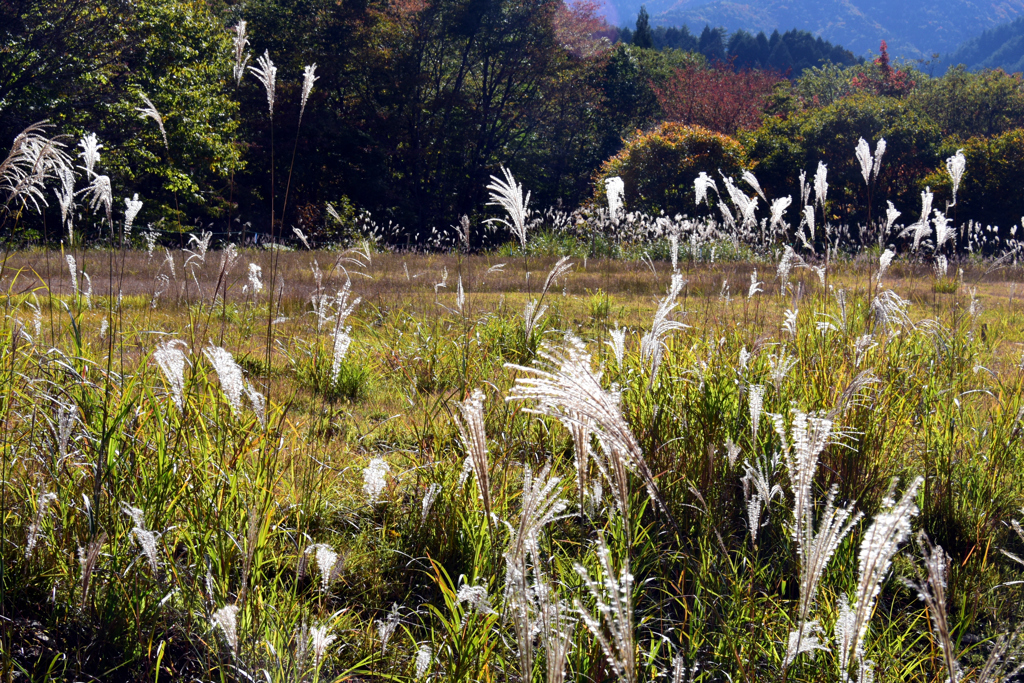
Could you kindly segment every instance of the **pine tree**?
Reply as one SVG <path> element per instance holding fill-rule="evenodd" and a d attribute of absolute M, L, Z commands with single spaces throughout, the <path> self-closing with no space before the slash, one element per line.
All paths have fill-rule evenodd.
<path fill-rule="evenodd" d="M 637 19 L 635 31 L 632 38 L 632 42 L 636 47 L 645 48 L 653 48 L 653 38 L 649 20 L 649 15 L 646 10 L 645 6 L 641 6 Z"/>

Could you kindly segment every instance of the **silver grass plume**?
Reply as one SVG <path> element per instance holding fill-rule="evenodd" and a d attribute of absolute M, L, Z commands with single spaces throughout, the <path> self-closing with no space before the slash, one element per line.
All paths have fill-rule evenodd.
<path fill-rule="evenodd" d="M 523 487 L 519 526 L 514 531 L 507 557 L 511 562 L 524 563 L 528 554 L 539 555 L 538 541 L 543 527 L 557 519 L 567 507 L 566 503 L 561 499 L 559 485 L 561 478 L 551 475 L 550 464 L 546 464 L 535 477 L 529 466 L 524 463 Z"/>
<path fill-rule="evenodd" d="M 624 182 L 620 177 L 616 176 L 605 179 L 605 183 L 609 215 L 614 222 L 623 206 L 624 190 Z"/>
<path fill-rule="evenodd" d="M 805 536 L 799 546 L 802 550 L 800 566 L 800 595 L 798 607 L 798 627 L 795 631 L 797 651 L 791 654 L 795 657 L 801 650 L 802 640 L 808 632 L 813 633 L 812 622 L 809 618 L 815 599 L 818 585 L 828 563 L 843 540 L 860 520 L 860 513 L 853 513 L 850 507 L 838 508 L 833 504 L 837 488 L 833 487 L 828 496 L 824 510 L 819 521 L 817 532 L 813 529 L 809 519 L 803 532 Z M 791 646 L 794 641 L 791 632 L 790 639 Z"/>
<path fill-rule="evenodd" d="M 855 156 L 860 165 L 861 174 L 864 180 L 865 184 L 869 183 L 871 178 L 873 167 L 873 161 L 869 144 L 862 136 L 859 140 L 855 149 Z"/>
<path fill-rule="evenodd" d="M 753 173 L 748 170 L 744 170 L 742 174 L 742 180 L 748 183 L 763 200 L 767 202 L 765 194 Z"/>
<path fill-rule="evenodd" d="M 677 306 L 676 298 L 686 282 L 680 273 L 674 273 L 666 296 L 661 300 L 653 318 L 651 330 L 641 338 L 640 350 L 641 360 L 650 362 L 650 374 L 649 387 L 653 387 L 662 358 L 665 345 L 664 338 L 669 332 L 689 327 L 681 322 L 669 320 L 668 317 Z"/>
<path fill-rule="evenodd" d="M 112 220 L 112 206 L 113 200 L 110 180 L 107 175 L 94 175 L 92 181 L 88 187 L 82 190 L 84 197 L 89 202 L 89 208 L 95 212 L 99 209 L 102 208 L 107 216 L 108 222 Z"/>
<path fill-rule="evenodd" d="M 160 132 L 165 145 L 165 149 L 169 150 L 169 144 L 162 117 L 156 107 L 145 93 L 140 93 L 141 98 L 146 106 L 140 108 L 136 108 L 140 118 L 144 119 L 148 118 L 156 123 Z"/>
<path fill-rule="evenodd" d="M 763 282 L 758 281 L 757 269 L 756 268 L 752 271 L 751 276 L 750 285 L 748 289 L 748 299 L 751 299 L 755 295 L 764 291 L 762 286 Z"/>
<path fill-rule="evenodd" d="M 69 182 L 73 186 L 74 179 L 71 159 L 64 150 L 64 144 L 56 138 L 48 138 L 44 133 L 49 124 L 43 121 L 29 126 L 15 138 L 10 152 L 0 164 L 0 189 L 6 190 L 5 205 L 17 200 L 24 206 L 31 204 L 37 213 L 47 204 L 45 197 L 45 184 L 50 180 L 60 180 L 66 196 Z M 66 216 L 65 201 L 57 194 L 62 206 L 62 215 Z"/>
<path fill-rule="evenodd" d="M 428 487 L 424 495 L 421 506 L 421 524 L 424 523 L 432 508 L 442 488 L 440 484 L 436 483 L 432 483 Z"/>
<path fill-rule="evenodd" d="M 249 54 L 245 52 L 245 48 L 249 43 L 246 34 L 247 22 L 241 19 L 234 28 L 235 36 L 233 39 L 235 61 L 233 67 L 233 76 L 236 81 L 236 86 L 240 84 L 240 80 L 244 75 L 247 64 L 250 58 Z"/>
<path fill-rule="evenodd" d="M 538 606 L 538 621 L 541 643 L 545 656 L 546 683 L 563 683 L 565 679 L 566 659 L 572 644 L 574 621 L 570 615 L 570 604 L 560 599 L 554 586 L 548 582 L 542 572 L 536 571 L 534 587 Z"/>
<path fill-rule="evenodd" d="M 70 254 L 66 254 L 65 258 L 69 271 L 73 296 L 78 297 L 77 266 L 74 256 Z"/>
<path fill-rule="evenodd" d="M 925 567 L 925 580 L 914 581 L 909 579 L 903 579 L 904 585 L 917 592 L 919 598 L 926 603 L 932 623 L 934 634 L 940 645 L 950 682 L 955 683 L 961 676 L 951 637 L 946 604 L 946 592 L 947 588 L 946 575 L 949 558 L 940 546 L 933 546 L 925 533 L 921 530 L 916 537 L 920 548 Z"/>
<path fill-rule="evenodd" d="M 39 534 L 42 524 L 42 520 L 46 510 L 50 503 L 57 500 L 57 495 L 44 489 L 38 496 L 36 502 L 36 509 L 32 521 L 29 526 L 26 543 L 25 553 L 26 559 L 31 557 L 37 544 Z"/>
<path fill-rule="evenodd" d="M 765 385 L 753 385 L 749 387 L 748 400 L 748 408 L 751 421 L 752 439 L 756 442 L 760 418 L 763 408 L 763 400 L 765 389 Z"/>
<path fill-rule="evenodd" d="M 578 599 L 574 604 L 584 623 L 598 641 L 608 663 L 617 677 L 626 683 L 636 683 L 637 677 L 635 658 L 636 647 L 634 639 L 633 613 L 631 599 L 634 578 L 629 570 L 628 560 L 624 560 L 621 572 L 615 573 L 610 551 L 604 541 L 603 534 L 599 534 L 596 551 L 601 573 L 597 579 L 592 578 L 586 568 L 579 564 L 574 565 L 595 605 L 595 612 L 586 609 Z"/>
<path fill-rule="evenodd" d="M 872 300 L 871 309 L 874 319 L 874 331 L 879 329 L 887 333 L 894 327 L 913 327 L 913 323 L 911 322 L 907 313 L 910 304 L 908 300 L 903 299 L 891 290 L 884 290 Z"/>
<path fill-rule="evenodd" d="M 329 633 L 329 628 L 326 624 L 319 626 L 315 626 L 310 629 L 310 642 L 314 657 L 314 669 L 318 669 L 330 645 L 334 643 L 337 638 L 335 634 Z"/>
<path fill-rule="evenodd" d="M 714 189 L 716 194 L 718 193 L 717 185 L 715 180 L 702 171 L 694 181 L 696 200 L 697 205 L 708 201 L 707 196 L 708 189 Z"/>
<path fill-rule="evenodd" d="M 375 624 L 381 644 L 381 651 L 386 650 L 388 643 L 396 630 L 399 623 L 399 606 L 395 603 L 385 619 L 382 620 L 378 619 Z"/>
<path fill-rule="evenodd" d="M 467 455 L 467 460 L 470 464 L 475 475 L 480 495 L 489 524 L 492 513 L 490 490 L 489 467 L 483 409 L 484 393 L 479 389 L 475 389 L 465 401 L 456 404 L 459 413 L 453 415 Z"/>
<path fill-rule="evenodd" d="M 81 274 L 83 279 L 84 284 L 82 290 L 82 294 L 87 308 L 91 309 L 92 307 L 91 303 L 92 289 L 91 277 L 84 270 Z"/>
<path fill-rule="evenodd" d="M 966 166 L 966 159 L 963 153 L 963 149 L 958 149 L 954 155 L 946 159 L 946 168 L 952 182 L 952 192 L 953 200 L 949 207 L 956 206 L 956 200 L 958 189 L 962 179 Z"/>
<path fill-rule="evenodd" d="M 95 133 L 87 133 L 79 142 L 79 146 L 82 150 L 80 154 L 84 165 L 83 167 L 89 177 L 95 175 L 94 169 L 100 158 L 100 151 L 104 146 L 99 142 Z"/>
<path fill-rule="evenodd" d="M 315 64 L 304 66 L 303 83 L 301 96 L 300 119 L 302 116 L 315 81 L 320 77 L 315 76 L 317 65 Z"/>
<path fill-rule="evenodd" d="M 363 489 L 364 493 L 367 497 L 368 504 L 372 506 L 376 505 L 379 501 L 381 495 L 386 487 L 386 477 L 390 470 L 390 465 L 381 457 L 371 459 L 363 472 L 364 480 Z"/>
<path fill-rule="evenodd" d="M 784 671 L 800 653 L 813 653 L 817 650 L 827 650 L 828 648 L 823 641 L 826 636 L 817 620 L 800 624 L 800 628 L 789 632 L 786 654 L 783 663 Z"/>
<path fill-rule="evenodd" d="M 801 206 L 806 206 L 809 202 L 809 198 L 811 190 L 811 185 L 807 181 L 807 171 L 802 169 L 800 173 L 799 179 L 801 203 Z"/>
<path fill-rule="evenodd" d="M 532 299 L 526 303 L 524 310 L 524 328 L 526 339 L 530 339 L 537 324 L 549 308 L 545 305 L 538 306 L 537 300 Z"/>
<path fill-rule="evenodd" d="M 554 417 L 562 422 L 582 424 L 590 428 L 601 446 L 602 458 L 594 458 L 599 469 L 612 485 L 617 506 L 624 514 L 628 509 L 628 471 L 633 471 L 642 479 L 651 499 L 667 515 L 667 509 L 653 476 L 644 459 L 642 450 L 622 415 L 618 395 L 604 390 L 600 382 L 600 373 L 594 373 L 591 368 L 591 356 L 579 339 L 568 335 L 565 345 L 560 350 L 545 346 L 537 353 L 540 359 L 550 370 L 507 364 L 508 368 L 522 373 L 513 386 L 506 400 L 535 400 L 537 404 L 530 412 Z"/>
<path fill-rule="evenodd" d="M 82 594 L 81 606 L 85 606 L 89 593 L 92 582 L 92 578 L 101 550 L 107 539 L 107 533 L 102 533 L 88 544 L 86 548 L 78 547 L 78 559 L 80 566 L 80 586 Z"/>
<path fill-rule="evenodd" d="M 890 230 L 896 219 L 898 219 L 901 214 L 901 212 L 897 210 L 891 201 L 887 201 L 886 220 L 886 227 L 883 235 Z"/>
<path fill-rule="evenodd" d="M 230 648 L 233 655 L 237 655 L 238 645 L 237 620 L 237 616 L 239 609 L 237 605 L 228 605 L 216 611 L 212 617 L 212 625 L 220 628 Z"/>
<path fill-rule="evenodd" d="M 204 350 L 204 354 L 213 366 L 218 376 L 222 390 L 233 411 L 237 412 L 241 410 L 241 400 L 244 389 L 244 382 L 242 370 L 234 360 L 232 354 L 222 347 L 211 345 Z"/>
<path fill-rule="evenodd" d="M 140 211 L 143 205 L 142 199 L 140 201 L 136 192 L 132 199 L 125 198 L 126 210 L 125 209 L 124 232 L 126 237 L 130 237 L 132 226 L 136 217 Z"/>
<path fill-rule="evenodd" d="M 573 265 L 569 260 L 569 256 L 563 256 L 558 260 L 549 273 L 542 289 L 542 293 L 547 292 L 551 285 L 551 284 L 555 282 L 571 269 Z"/>
<path fill-rule="evenodd" d="M 780 439 L 782 456 L 790 480 L 794 498 L 793 505 L 793 524 L 792 531 L 798 546 L 798 554 L 802 560 L 806 557 L 809 541 L 813 539 L 813 481 L 820 455 L 828 444 L 833 424 L 830 419 L 795 411 L 791 431 L 792 444 L 787 438 L 782 415 L 772 415 L 775 430 Z"/>
<path fill-rule="evenodd" d="M 340 575 L 344 567 L 345 558 L 337 552 L 328 544 L 319 543 L 311 545 L 305 549 L 304 555 L 312 554 L 316 561 L 320 577 L 321 592 L 327 593 L 331 585 Z"/>
<path fill-rule="evenodd" d="M 933 199 L 933 195 L 929 186 L 921 192 L 922 208 L 919 220 L 904 229 L 899 236 L 902 237 L 913 232 L 913 251 L 917 251 L 923 238 L 928 236 L 931 231 L 929 220 Z"/>
<path fill-rule="evenodd" d="M 827 178 L 827 165 L 820 161 L 819 162 L 814 179 L 815 203 L 823 207 L 825 205 L 828 187 Z"/>
<path fill-rule="evenodd" d="M 429 669 L 432 659 L 433 652 L 431 647 L 427 644 L 423 644 L 418 648 L 415 664 L 415 674 L 416 680 L 422 679 Z"/>
<path fill-rule="evenodd" d="M 248 67 L 254 74 L 264 87 L 266 92 L 269 113 L 272 118 L 275 103 L 276 81 L 277 70 L 269 56 L 269 51 L 265 51 L 264 55 L 257 59 L 257 67 Z"/>
<path fill-rule="evenodd" d="M 491 182 L 487 187 L 490 192 L 490 200 L 487 204 L 501 206 L 508 213 L 509 219 L 489 219 L 489 222 L 496 222 L 508 226 L 520 242 L 521 246 L 525 249 L 526 241 L 527 221 L 529 217 L 529 205 L 530 193 L 523 194 L 523 188 L 521 184 L 517 184 L 510 170 L 502 166 L 501 170 L 504 176 L 504 180 L 492 175 Z"/>
<path fill-rule="evenodd" d="M 133 521 L 132 534 L 149 563 L 154 576 L 158 573 L 159 567 L 157 552 L 157 534 L 145 528 L 144 519 L 144 511 L 122 502 L 122 512 L 130 517 Z"/>
<path fill-rule="evenodd" d="M 852 608 L 842 625 L 842 630 L 837 632 L 837 639 L 840 643 L 840 664 L 843 674 L 853 659 L 862 660 L 863 643 L 868 630 L 870 617 L 883 580 L 887 574 L 893 557 L 901 544 L 910 536 L 910 520 L 919 512 L 914 499 L 923 479 L 917 476 L 907 488 L 902 498 L 897 502 L 892 498 L 892 491 L 895 487 L 895 479 L 889 493 L 883 501 L 883 511 L 876 516 L 862 539 L 858 557 L 858 583 Z"/>
<path fill-rule="evenodd" d="M 879 261 L 879 269 L 876 276 L 876 283 L 880 283 L 884 275 L 890 266 L 895 255 L 895 252 L 890 249 L 886 249 L 880 256 Z"/>
<path fill-rule="evenodd" d="M 774 229 L 781 224 L 786 211 L 792 203 L 792 196 L 788 196 L 783 198 L 778 198 L 772 201 L 771 209 L 770 228 Z"/>
<path fill-rule="evenodd" d="M 751 464 L 749 461 L 744 463 L 744 475 L 741 479 L 746 504 L 749 530 L 751 534 L 752 543 L 756 543 L 758 532 L 763 525 L 762 516 L 764 511 L 775 497 L 783 497 L 783 492 L 780 484 L 771 484 L 771 479 L 778 465 L 778 460 L 777 456 L 768 462 Z"/>

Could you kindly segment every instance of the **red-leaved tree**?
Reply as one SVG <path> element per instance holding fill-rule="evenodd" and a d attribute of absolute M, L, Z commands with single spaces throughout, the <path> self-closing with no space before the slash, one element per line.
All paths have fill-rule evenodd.
<path fill-rule="evenodd" d="M 858 73 L 850 82 L 853 87 L 876 95 L 896 97 L 906 96 L 915 86 L 915 81 L 911 79 L 909 71 L 902 68 L 893 68 L 887 50 L 887 43 L 883 40 L 880 47 L 880 55 L 873 61 L 872 65 Z"/>
<path fill-rule="evenodd" d="M 730 135 L 741 129 L 751 129 L 759 125 L 774 86 L 784 79 L 777 71 L 746 69 L 734 71 L 727 65 L 717 65 L 711 68 L 694 65 L 689 65 L 680 69 L 660 87 L 652 83 L 652 87 L 667 120 L 680 122 L 689 125 L 697 125 Z"/>

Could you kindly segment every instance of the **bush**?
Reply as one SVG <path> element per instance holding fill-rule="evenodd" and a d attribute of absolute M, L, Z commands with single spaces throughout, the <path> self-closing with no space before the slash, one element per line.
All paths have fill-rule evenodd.
<path fill-rule="evenodd" d="M 332 360 L 328 354 L 319 349 L 306 357 L 295 363 L 296 376 L 300 384 L 316 395 L 330 402 L 345 401 L 358 401 L 364 399 L 369 395 L 371 372 L 364 364 L 346 358 L 341 362 L 336 375 L 332 371 Z"/>
<path fill-rule="evenodd" d="M 621 152 L 604 163 L 596 177 L 597 201 L 607 202 L 604 179 L 620 176 L 625 183 L 625 205 L 628 210 L 655 213 L 662 210 L 667 214 L 696 214 L 696 208 L 693 181 L 701 171 L 717 176 L 719 170 L 727 176 L 738 177 L 745 166 L 744 148 L 734 139 L 698 126 L 690 126 L 667 121 L 650 132 L 637 134 Z"/>
<path fill-rule="evenodd" d="M 997 225 L 1007 229 L 1021 221 L 1024 214 L 1024 198 L 1019 191 L 1020 178 L 1024 170 L 1024 129 L 1015 129 L 990 138 L 972 137 L 965 142 L 954 138 L 945 139 L 939 150 L 942 160 L 953 155 L 961 147 L 966 158 L 966 169 L 957 193 L 957 203 L 947 212 L 957 225 L 973 220 L 986 225 Z M 920 184 L 929 186 L 935 194 L 933 206 L 941 211 L 952 199 L 952 183 L 944 164 L 940 163 L 933 173 L 924 178 Z"/>

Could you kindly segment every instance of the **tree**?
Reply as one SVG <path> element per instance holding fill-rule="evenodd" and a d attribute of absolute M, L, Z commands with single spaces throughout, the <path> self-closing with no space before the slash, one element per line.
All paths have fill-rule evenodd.
<path fill-rule="evenodd" d="M 744 69 L 734 72 L 727 65 L 719 64 L 711 68 L 695 65 L 691 65 L 678 70 L 663 86 L 654 88 L 655 93 L 667 119 L 690 125 L 697 125 L 728 134 L 734 134 L 737 130 L 758 127 L 769 97 L 773 92 L 776 84 L 784 79 L 774 71 Z"/>
<path fill-rule="evenodd" d="M 649 20 L 649 16 L 644 5 L 642 5 L 639 11 L 636 23 L 636 28 L 632 38 L 633 45 L 640 48 L 653 48 L 654 46 Z"/>
<path fill-rule="evenodd" d="M 702 54 L 711 62 L 724 62 L 726 57 L 724 43 L 724 38 L 725 28 L 720 28 L 712 29 L 706 24 L 698 40 L 698 50 Z"/>
<path fill-rule="evenodd" d="M 999 70 L 987 70 L 976 74 L 968 72 L 962 65 L 951 69 L 939 79 L 921 79 L 910 98 L 913 103 L 939 124 L 944 136 L 956 136 L 964 139 L 976 136 L 995 136 L 1016 128 L 1024 127 L 1024 80 L 1020 74 L 1011 75 Z"/>
<path fill-rule="evenodd" d="M 915 87 L 915 81 L 912 77 L 910 69 L 905 67 L 893 68 L 887 50 L 886 41 L 882 40 L 880 48 L 880 55 L 869 65 L 864 65 L 854 77 L 851 82 L 854 88 L 876 95 L 894 97 L 903 97 L 910 93 Z"/>
<path fill-rule="evenodd" d="M 648 133 L 639 133 L 631 139 L 623 150 L 603 164 L 595 180 L 598 201 L 605 201 L 604 179 L 615 176 L 621 177 L 625 185 L 625 201 L 628 209 L 655 213 L 662 210 L 669 214 L 682 213 L 693 215 L 699 210 L 695 202 L 693 181 L 701 171 L 716 177 L 719 171 L 728 176 L 737 177 L 745 167 L 743 148 L 736 140 L 698 126 L 689 126 L 667 121 Z"/>

